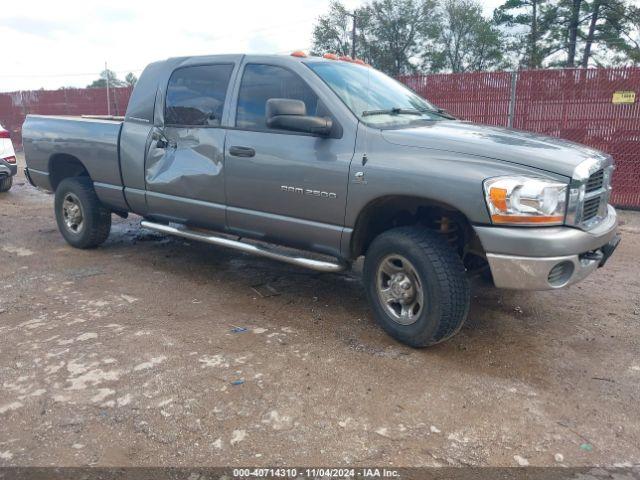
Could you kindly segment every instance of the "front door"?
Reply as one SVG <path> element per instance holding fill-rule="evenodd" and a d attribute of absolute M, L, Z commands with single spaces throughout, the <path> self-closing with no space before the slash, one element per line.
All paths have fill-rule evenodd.
<path fill-rule="evenodd" d="M 269 98 L 284 98 L 301 100 L 306 104 L 307 115 L 330 116 L 315 92 L 294 72 L 283 66 L 253 63 L 247 63 L 244 68 L 238 92 L 234 128 L 228 130 L 225 151 L 227 205 L 227 220 L 229 228 L 238 234 L 312 250 L 338 255 L 344 222 L 349 165 L 354 153 L 353 137 L 327 138 L 266 128 L 265 105 Z"/>
<path fill-rule="evenodd" d="M 217 64 L 180 67 L 172 73 L 168 84 L 164 113 L 164 127 L 155 127 L 145 163 L 146 195 L 149 214 L 158 217 L 183 223 L 221 229 L 225 227 L 224 154 L 226 130 L 221 125 L 225 101 L 234 63 Z"/>

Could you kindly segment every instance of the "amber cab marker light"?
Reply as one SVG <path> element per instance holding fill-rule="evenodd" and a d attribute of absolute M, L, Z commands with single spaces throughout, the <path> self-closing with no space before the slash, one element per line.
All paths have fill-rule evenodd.
<path fill-rule="evenodd" d="M 354 59 L 353 62 L 354 63 L 365 66 L 368 65 L 363 60 L 359 59 Z"/>
<path fill-rule="evenodd" d="M 296 57 L 302 58 L 307 57 L 307 55 L 304 51 L 298 50 L 291 53 L 291 56 Z"/>
<path fill-rule="evenodd" d="M 507 190 L 502 188 L 492 187 L 489 194 L 492 204 L 498 209 L 503 212 L 505 212 L 508 210 L 506 200 L 507 196 Z"/>
<path fill-rule="evenodd" d="M 341 56 L 340 58 L 339 56 L 339 60 L 347 62 L 353 62 L 353 59 L 349 56 Z"/>
<path fill-rule="evenodd" d="M 338 55 L 337 55 L 333 53 L 325 53 L 323 56 L 324 59 L 334 60 L 338 60 L 339 59 Z"/>

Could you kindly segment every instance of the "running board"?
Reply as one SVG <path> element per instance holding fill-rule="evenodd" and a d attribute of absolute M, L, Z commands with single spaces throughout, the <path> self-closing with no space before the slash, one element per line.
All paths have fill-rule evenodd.
<path fill-rule="evenodd" d="M 322 272 L 339 272 L 345 270 L 347 266 L 346 264 L 317 260 L 278 252 L 268 248 L 197 231 L 191 230 L 184 226 L 178 227 L 142 220 L 141 225 L 142 227 L 192 240 L 200 241 L 219 246 L 231 248 L 244 252 L 315 270 Z"/>

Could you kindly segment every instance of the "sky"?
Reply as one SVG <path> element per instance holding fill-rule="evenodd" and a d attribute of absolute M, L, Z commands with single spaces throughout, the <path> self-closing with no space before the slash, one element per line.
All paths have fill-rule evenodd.
<path fill-rule="evenodd" d="M 311 45 L 312 29 L 317 17 L 327 12 L 331 0 L 107 0 L 22 0 L 7 2 L 0 10 L 0 92 L 45 88 L 84 87 L 99 76 L 106 63 L 122 79 L 129 71 L 139 76 L 144 67 L 152 61 L 175 56 L 226 53 L 287 53 L 299 49 L 308 50 Z M 490 0 L 482 2 L 488 16 L 502 0 Z M 358 7 L 364 0 L 342 0 L 348 9 Z"/>

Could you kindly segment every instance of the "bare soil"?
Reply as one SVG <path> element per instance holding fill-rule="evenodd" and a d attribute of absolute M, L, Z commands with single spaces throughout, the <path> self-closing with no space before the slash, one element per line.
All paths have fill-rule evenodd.
<path fill-rule="evenodd" d="M 103 247 L 85 252 L 68 247 L 57 230 L 52 209 L 53 197 L 28 186 L 21 174 L 10 192 L 0 198 L 0 465 L 114 466 L 345 465 L 413 466 L 462 465 L 628 465 L 640 463 L 640 213 L 621 212 L 623 241 L 608 265 L 577 286 L 559 292 L 516 292 L 476 286 L 467 324 L 454 339 L 430 349 L 415 350 L 394 342 L 374 323 L 357 273 L 320 274 L 235 252 L 163 236 L 140 229 L 139 218 L 115 218 L 111 235 Z"/>

